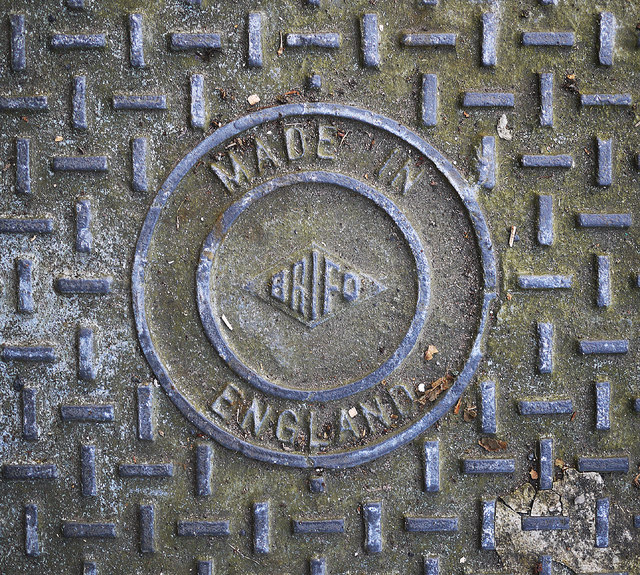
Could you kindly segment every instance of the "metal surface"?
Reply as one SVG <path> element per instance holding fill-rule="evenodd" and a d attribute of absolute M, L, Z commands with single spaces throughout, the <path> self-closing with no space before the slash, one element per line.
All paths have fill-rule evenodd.
<path fill-rule="evenodd" d="M 421 574 L 640 573 L 638 303 L 640 280 L 638 220 L 638 35 L 633 5 L 614 1 L 599 6 L 546 1 L 300 0 L 279 2 L 28 0 L 0 3 L 0 334 L 0 574 L 199 573 Z"/>

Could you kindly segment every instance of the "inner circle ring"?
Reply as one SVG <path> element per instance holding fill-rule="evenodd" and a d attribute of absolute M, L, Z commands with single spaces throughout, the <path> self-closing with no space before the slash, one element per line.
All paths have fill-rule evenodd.
<path fill-rule="evenodd" d="M 220 128 L 205 139 L 180 160 L 159 189 L 150 207 L 141 229 L 135 252 L 131 279 L 132 303 L 140 347 L 157 379 L 169 398 L 190 423 L 225 447 L 257 460 L 274 464 L 303 468 L 348 468 L 374 460 L 412 441 L 451 410 L 471 381 L 483 357 L 484 338 L 488 325 L 491 303 L 497 294 L 497 264 L 488 225 L 477 199 L 478 186 L 471 186 L 448 159 L 418 135 L 394 120 L 364 109 L 332 103 L 299 103 L 263 109 L 242 117 Z M 264 123 L 297 116 L 309 117 L 315 116 L 356 121 L 380 130 L 400 139 L 426 157 L 447 180 L 458 195 L 464 206 L 474 230 L 482 269 L 483 287 L 480 296 L 483 302 L 475 339 L 468 358 L 451 388 L 441 397 L 435 406 L 421 417 L 395 434 L 385 436 L 377 443 L 335 453 L 323 454 L 288 453 L 245 441 L 217 424 L 205 415 L 201 407 L 195 406 L 177 386 L 155 347 L 147 319 L 144 299 L 149 280 L 145 274 L 151 245 L 164 208 L 170 201 L 183 179 L 205 154 L 232 138 Z"/>
<path fill-rule="evenodd" d="M 391 200 L 368 185 L 345 175 L 323 171 L 308 171 L 286 175 L 266 182 L 253 189 L 227 209 L 214 229 L 205 240 L 201 253 L 196 275 L 197 302 L 202 324 L 209 339 L 225 362 L 238 374 L 259 390 L 281 398 L 303 401 L 331 401 L 341 399 L 370 388 L 393 372 L 410 352 L 414 346 L 425 323 L 430 296 L 430 270 L 420 239 L 408 220 Z M 388 359 L 372 372 L 358 380 L 332 389 L 315 391 L 289 388 L 279 385 L 260 375 L 241 361 L 225 340 L 220 319 L 214 312 L 211 299 L 211 273 L 216 253 L 225 236 L 241 214 L 256 202 L 279 189 L 301 183 L 333 184 L 352 191 L 372 201 L 390 217 L 402 233 L 410 248 L 415 261 L 418 287 L 418 294 L 415 312 L 408 331 L 399 346 Z"/>

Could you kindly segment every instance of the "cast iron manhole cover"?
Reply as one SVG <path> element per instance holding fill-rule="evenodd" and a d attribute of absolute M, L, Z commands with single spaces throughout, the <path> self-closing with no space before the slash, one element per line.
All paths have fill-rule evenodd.
<path fill-rule="evenodd" d="M 386 0 L 350 2 L 299 0 L 276 2 L 46 0 L 3 3 L 0 29 L 0 220 L 1 430 L 0 573 L 121 574 L 423 574 L 640 573 L 638 306 L 640 270 L 637 227 L 639 153 L 637 99 L 640 37 L 633 5 L 617 2 L 590 6 L 548 1 Z"/>

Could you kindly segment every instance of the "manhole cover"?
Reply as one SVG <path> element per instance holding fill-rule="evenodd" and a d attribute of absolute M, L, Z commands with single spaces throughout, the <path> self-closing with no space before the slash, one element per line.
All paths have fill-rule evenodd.
<path fill-rule="evenodd" d="M 556 2 L 378 1 L 343 3 L 327 0 L 260 3 L 172 0 L 152 5 L 86 0 L 4 5 L 0 46 L 0 113 L 2 385 L 1 389 L 0 573 L 25 573 L 372 574 L 634 573 L 639 571 L 638 436 L 637 300 L 640 296 L 636 200 L 640 160 L 635 102 L 640 39 L 629 5 L 575 6 Z"/>

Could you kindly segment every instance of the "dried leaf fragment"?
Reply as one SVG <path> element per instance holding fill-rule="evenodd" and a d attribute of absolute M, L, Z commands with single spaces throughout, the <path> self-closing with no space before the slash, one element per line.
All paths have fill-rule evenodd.
<path fill-rule="evenodd" d="M 467 404 L 465 408 L 463 413 L 463 417 L 464 421 L 469 422 L 473 421 L 477 416 L 477 407 L 478 406 L 474 405 Z"/>
<path fill-rule="evenodd" d="M 432 360 L 435 354 L 439 353 L 439 351 L 435 346 L 431 345 L 430 344 L 424 354 L 424 358 L 427 362 L 428 361 Z"/>
<path fill-rule="evenodd" d="M 489 437 L 485 437 L 478 441 L 478 443 L 481 447 L 487 451 L 493 452 L 505 450 L 507 446 L 507 442 L 497 439 Z"/>
<path fill-rule="evenodd" d="M 536 480 L 539 478 L 539 475 L 537 471 L 533 469 L 530 469 L 529 474 L 531 478 L 531 479 Z"/>
<path fill-rule="evenodd" d="M 430 383 L 427 390 L 422 397 L 417 400 L 421 405 L 425 405 L 427 401 L 434 402 L 439 396 L 443 392 L 449 389 L 452 385 L 454 380 L 453 376 L 448 373 L 446 375 Z"/>
<path fill-rule="evenodd" d="M 461 407 L 462 399 L 460 397 L 455 407 L 454 408 L 454 414 L 457 415 L 458 415 Z"/>

